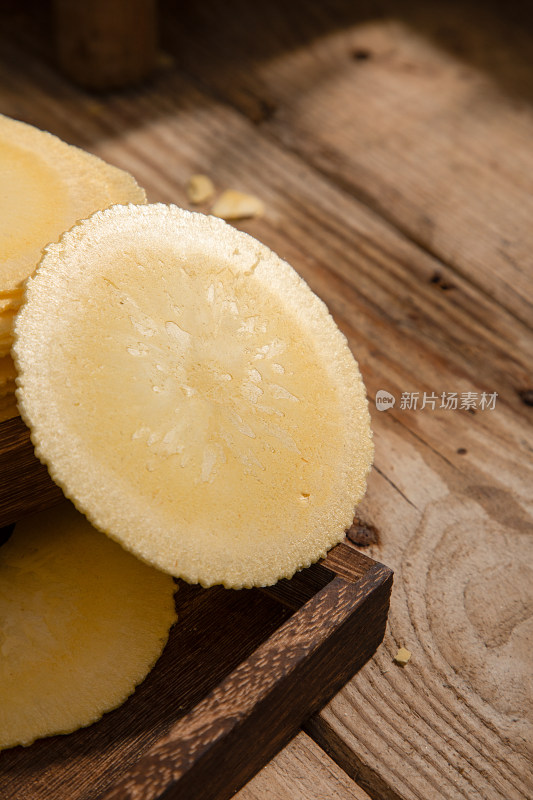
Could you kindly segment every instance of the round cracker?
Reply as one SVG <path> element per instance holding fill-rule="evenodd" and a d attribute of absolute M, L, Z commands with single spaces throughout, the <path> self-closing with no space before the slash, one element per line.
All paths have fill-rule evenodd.
<path fill-rule="evenodd" d="M 93 155 L 67 144 L 51 134 L 21 122 L 0 115 L 0 247 L 0 286 L 5 298 L 15 295 L 23 282 L 33 271 L 46 244 L 55 240 L 77 221 L 100 209 L 115 203 L 145 202 L 145 194 L 131 175 L 110 165 Z"/>
<path fill-rule="evenodd" d="M 0 549 L 0 641 L 2 645 L 0 664 L 0 749 L 33 742 L 37 738 L 71 731 L 94 722 L 106 712 L 122 704 L 144 678 L 160 655 L 176 617 L 173 598 L 175 586 L 170 577 L 142 563 L 92 527 L 70 504 L 60 506 L 17 523 L 11 538 Z"/>
<path fill-rule="evenodd" d="M 9 289 L 0 288 L 0 300 L 5 301 L 9 300 L 14 301 L 18 300 L 23 294 L 23 290 L 20 286 L 15 288 Z"/>
<path fill-rule="evenodd" d="M 154 206 L 116 207 L 92 216 L 47 248 L 39 268 L 27 287 L 27 299 L 17 318 L 13 352 L 19 375 L 17 397 L 39 458 L 46 463 L 53 478 L 91 521 L 142 559 L 188 581 L 237 587 L 268 585 L 317 560 L 342 538 L 364 493 L 373 451 L 365 389 L 349 346 L 323 304 L 288 264 L 255 239 L 218 219 L 159 204 Z"/>

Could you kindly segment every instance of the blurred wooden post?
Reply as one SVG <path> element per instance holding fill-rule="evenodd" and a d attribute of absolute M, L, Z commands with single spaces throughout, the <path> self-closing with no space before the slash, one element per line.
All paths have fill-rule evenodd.
<path fill-rule="evenodd" d="M 85 88 L 101 91 L 129 86 L 147 77 L 155 66 L 157 37 L 156 0 L 54 0 L 56 42 L 59 64 L 68 77 Z"/>

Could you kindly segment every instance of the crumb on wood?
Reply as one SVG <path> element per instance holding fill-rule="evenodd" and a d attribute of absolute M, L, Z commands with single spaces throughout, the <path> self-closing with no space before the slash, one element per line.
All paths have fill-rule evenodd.
<path fill-rule="evenodd" d="M 264 213 L 264 206 L 261 200 L 253 195 L 230 189 L 222 193 L 213 206 L 211 212 L 213 215 L 226 220 L 235 220 L 255 217 L 260 216 Z"/>
<path fill-rule="evenodd" d="M 363 47 L 357 47 L 352 50 L 351 55 L 354 60 L 360 61 L 364 61 L 370 59 L 373 53 L 368 49 Z"/>
<path fill-rule="evenodd" d="M 208 201 L 214 196 L 215 188 L 211 179 L 206 174 L 194 174 L 189 179 L 186 186 L 186 190 L 188 198 L 191 204 L 200 204 Z"/>
<path fill-rule="evenodd" d="M 410 661 L 411 657 L 411 652 L 405 648 L 401 647 L 396 654 L 393 659 L 395 663 L 402 667 L 406 665 Z"/>

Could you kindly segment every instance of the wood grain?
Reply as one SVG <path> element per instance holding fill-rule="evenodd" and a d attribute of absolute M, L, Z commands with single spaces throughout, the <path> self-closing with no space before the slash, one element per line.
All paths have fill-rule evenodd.
<path fill-rule="evenodd" d="M 300 733 L 266 766 L 244 787 L 234 796 L 235 800 L 292 800 L 296 797 L 304 797 L 308 800 L 370 800 L 368 795 L 359 787 L 304 733 Z"/>
<path fill-rule="evenodd" d="M 0 423 L 0 528 L 8 525 L 29 514 L 37 512 L 53 505 L 63 498 L 61 490 L 51 481 L 47 469 L 35 457 L 29 431 L 19 416 Z"/>
<path fill-rule="evenodd" d="M 0 71 L 0 109 L 51 130 L 129 170 L 148 188 L 150 199 L 187 204 L 184 185 L 191 172 L 208 172 L 220 188 L 240 188 L 257 194 L 267 204 L 266 218 L 241 225 L 287 258 L 327 303 L 358 358 L 371 398 L 382 388 L 396 395 L 396 407 L 384 413 L 371 408 L 377 449 L 368 495 L 358 512 L 362 524 L 373 526 L 379 540 L 366 551 L 398 571 L 387 637 L 378 654 L 307 729 L 373 798 L 523 800 L 533 794 L 531 681 L 531 543 L 533 500 L 531 408 L 533 341 L 523 276 L 530 269 L 531 229 L 524 216 L 531 202 L 524 189 L 530 164 L 531 76 L 525 45 L 529 35 L 518 4 L 496 21 L 489 5 L 465 3 L 463 15 L 448 14 L 444 33 L 445 4 L 431 4 L 433 28 L 421 3 L 399 4 L 395 23 L 387 19 L 387 4 L 325 4 L 271 4 L 260 8 L 239 5 L 240 15 L 216 14 L 216 3 L 188 9 L 179 21 L 169 13 L 164 21 L 168 48 L 181 41 L 175 67 L 162 70 L 153 86 L 125 95 L 112 95 L 99 105 L 61 80 L 46 64 L 45 46 L 28 19 L 23 27 L 12 21 Z M 401 410 L 400 395 L 404 392 L 498 392 L 495 411 Z M 391 661 L 402 644 L 414 653 L 404 670 Z"/>
<path fill-rule="evenodd" d="M 501 4 L 440 0 L 436 2 L 378 2 L 292 3 L 290 11 L 279 1 L 258 12 L 243 1 L 235 4 L 230 15 L 222 0 L 213 0 L 200 6 L 189 6 L 186 14 L 165 26 L 164 43 L 185 70 L 256 122 L 286 148 L 292 150 L 343 189 L 362 200 L 477 287 L 479 293 L 494 297 L 527 323 L 533 316 L 532 266 L 530 220 L 533 207 L 528 176 L 533 170 L 533 126 L 531 64 L 533 22 L 525 4 L 513 3 L 513 13 L 501 14 Z"/>

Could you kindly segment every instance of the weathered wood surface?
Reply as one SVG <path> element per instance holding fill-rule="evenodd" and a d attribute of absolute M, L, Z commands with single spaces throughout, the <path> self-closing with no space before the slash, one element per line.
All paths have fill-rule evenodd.
<path fill-rule="evenodd" d="M 346 775 L 305 733 L 301 733 L 285 748 L 242 789 L 234 796 L 234 800 L 285 800 L 304 797 L 308 800 L 370 800 L 369 796 Z"/>
<path fill-rule="evenodd" d="M 480 4 L 474 0 L 439 0 L 429 3 L 418 0 L 309 3 L 302 0 L 287 5 L 277 1 L 260 13 L 244 1 L 232 4 L 231 14 L 223 0 L 212 0 L 199 8 L 194 4 L 163 30 L 182 67 L 263 127 L 269 134 L 349 193 L 362 199 L 426 250 L 442 259 L 483 293 L 489 293 L 526 322 L 532 319 L 531 252 L 523 235 L 529 224 L 533 152 L 531 7 L 516 1 L 507 15 L 499 2 Z"/>
<path fill-rule="evenodd" d="M 45 466 L 36 460 L 28 429 L 18 416 L 0 423 L 0 528 L 11 524 L 29 514 L 38 512 L 62 500 L 64 494 L 51 480 Z"/>
<path fill-rule="evenodd" d="M 533 203 L 530 194 L 533 130 L 531 44 L 524 16 L 526 4 L 512 3 L 505 13 L 477 3 L 336 3 L 268 3 L 261 9 L 239 2 L 231 16 L 225 3 L 190 4 L 174 19 L 167 8 L 163 31 L 175 65 L 167 58 L 155 82 L 134 92 L 97 100 L 70 87 L 49 67 L 38 18 L 12 21 L 0 71 L 0 110 L 44 127 L 134 172 L 152 199 L 186 204 L 184 185 L 191 172 L 208 172 L 219 186 L 253 191 L 267 203 L 266 217 L 241 225 L 288 259 L 329 306 L 359 360 L 371 399 L 382 388 L 396 395 L 396 408 L 380 413 L 372 406 L 377 458 L 359 518 L 378 532 L 370 554 L 397 570 L 389 628 L 384 648 L 306 729 L 373 798 L 523 800 L 533 793 L 531 758 L 533 712 L 531 699 L 533 450 L 531 427 L 531 271 Z M 400 409 L 401 392 L 498 392 L 495 410 Z M 401 644 L 413 651 L 412 661 L 402 670 L 391 662 Z"/>

